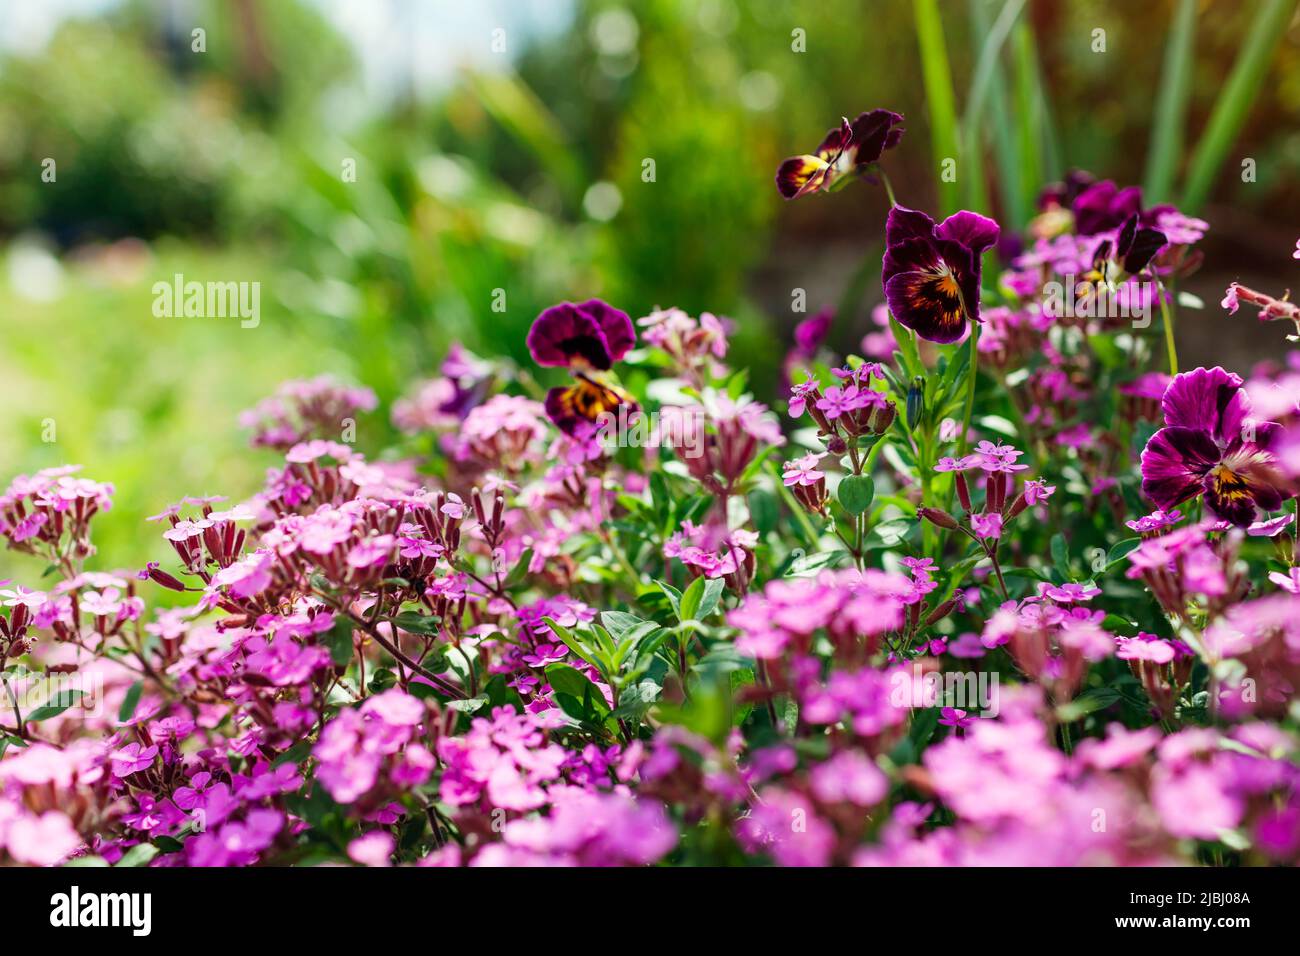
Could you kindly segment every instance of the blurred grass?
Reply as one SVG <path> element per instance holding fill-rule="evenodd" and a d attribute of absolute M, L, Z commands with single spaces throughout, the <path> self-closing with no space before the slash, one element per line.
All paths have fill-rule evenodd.
<path fill-rule="evenodd" d="M 1260 0 L 1237 55 L 1236 62 L 1215 103 L 1214 108 L 1193 154 L 1181 203 L 1188 213 L 1198 213 L 1206 201 L 1228 155 L 1256 102 L 1256 97 L 1272 62 L 1272 54 L 1285 35 L 1285 28 L 1297 9 L 1297 0 Z"/>
<path fill-rule="evenodd" d="M 332 371 L 348 377 L 354 366 L 345 341 L 321 333 L 309 316 L 291 317 L 275 299 L 276 283 L 263 255 L 251 249 L 208 250 L 184 244 L 162 243 L 156 248 L 156 259 L 126 285 L 107 284 L 92 267 L 73 265 L 64 270 L 59 297 L 44 303 L 20 298 L 5 268 L 0 279 L 0 315 L 5 316 L 5 348 L 0 353 L 0 469 L 5 484 L 17 473 L 68 463 L 82 464 L 84 476 L 116 484 L 114 509 L 96 520 L 97 567 L 136 567 L 170 553 L 154 527 L 142 520 L 185 495 L 226 494 L 237 500 L 258 490 L 274 455 L 248 449 L 236 415 L 270 393 L 283 379 Z M 156 318 L 152 313 L 154 281 L 169 281 L 179 271 L 189 280 L 263 281 L 259 327 L 242 329 L 237 318 Z M 0 551 L 0 578 L 21 567 L 26 581 L 34 576 L 32 559 Z M 358 422 L 358 445 L 366 446 L 371 422 Z M 53 420 L 55 442 L 42 441 L 45 420 Z"/>
<path fill-rule="evenodd" d="M 167 552 L 143 517 L 185 494 L 254 492 L 275 456 L 247 450 L 234 417 L 287 379 L 331 371 L 374 388 L 385 405 L 435 367 L 451 340 L 528 365 L 524 334 L 539 310 L 558 300 L 601 295 L 638 317 L 657 305 L 724 314 L 737 321 L 731 357 L 764 401 L 780 400 L 780 363 L 794 323 L 793 290 L 807 290 L 809 311 L 837 305 L 832 342 L 851 350 L 866 330 L 877 281 L 885 196 L 868 186 L 783 204 L 771 180 L 782 157 L 811 150 L 840 116 L 879 106 L 904 112 L 909 133 L 883 162 L 902 203 L 939 214 L 974 205 L 1017 227 L 1031 214 L 1040 183 L 1072 166 L 1177 194 L 1185 164 L 1190 199 L 1229 201 L 1251 240 L 1300 217 L 1300 62 L 1290 0 L 1251 3 L 977 0 L 957 1 L 759 0 L 574 0 L 571 27 L 530 43 L 512 28 L 513 66 L 466 64 L 433 96 L 401 95 L 357 119 L 339 120 L 338 99 L 359 96 L 353 52 L 309 3 L 193 0 L 194 15 L 209 25 L 209 54 L 195 58 L 161 0 L 127 0 L 119 10 L 62 24 L 47 50 L 0 59 L 0 244 L 31 233 L 53 241 L 66 262 L 62 296 L 44 305 L 24 300 L 0 273 L 0 397 L 9 413 L 0 425 L 0 480 L 47 465 L 81 461 L 89 476 L 118 484 L 118 507 L 101 522 L 101 551 L 115 563 L 138 564 Z M 244 331 L 235 320 L 152 318 L 150 284 L 179 271 L 194 279 L 263 280 L 262 327 Z M 149 241 L 154 259 L 130 285 L 116 286 L 81 261 L 85 243 L 129 236 Z M 1259 157 L 1261 182 L 1246 190 L 1224 171 L 1236 153 Z M 393 436 L 382 412 L 361 423 L 360 445 L 371 452 Z M 1227 271 L 1247 256 L 1228 237 L 1214 253 Z M 57 187 L 34 174 L 45 156 L 60 157 Z M 1093 53 L 1087 40 L 1098 26 L 1110 31 L 1108 53 Z M 58 443 L 41 442 L 42 419 L 55 419 Z M 944 158 L 957 160 L 957 182 L 940 181 Z M 376 0 L 375 13 L 424 9 Z M 343 161 L 356 161 L 356 182 L 341 179 Z M 1 577 L 20 558 L 0 554 Z"/>

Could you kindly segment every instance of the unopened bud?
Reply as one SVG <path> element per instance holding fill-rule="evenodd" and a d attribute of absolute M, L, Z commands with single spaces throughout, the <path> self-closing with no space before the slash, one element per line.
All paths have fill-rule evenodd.
<path fill-rule="evenodd" d="M 945 618 L 958 604 L 958 599 L 954 597 L 946 601 L 941 604 L 927 615 L 923 622 L 923 626 L 929 626 Z"/>
<path fill-rule="evenodd" d="M 186 590 L 186 586 L 179 580 L 173 576 L 157 567 L 151 567 L 148 571 L 148 577 L 156 583 L 169 589 L 182 592 Z"/>
<path fill-rule="evenodd" d="M 968 514 L 973 511 L 968 484 L 964 474 L 960 471 L 955 471 L 955 485 L 958 498 L 964 510 Z"/>
<path fill-rule="evenodd" d="M 892 425 L 896 417 L 896 406 L 892 401 L 882 407 L 874 410 L 871 419 L 871 429 L 876 435 L 884 434 Z"/>
<path fill-rule="evenodd" d="M 906 420 L 910 432 L 915 430 L 924 412 L 924 379 L 920 376 L 915 376 L 906 396 Z"/>
<path fill-rule="evenodd" d="M 957 520 L 945 511 L 935 508 L 924 507 L 917 510 L 918 517 L 928 521 L 938 527 L 950 530 L 958 530 L 960 526 Z"/>

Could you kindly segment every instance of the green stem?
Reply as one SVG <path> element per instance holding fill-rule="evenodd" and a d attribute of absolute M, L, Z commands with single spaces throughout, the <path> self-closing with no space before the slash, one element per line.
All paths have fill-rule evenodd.
<path fill-rule="evenodd" d="M 891 208 L 898 206 L 891 182 L 887 174 L 883 170 L 879 169 L 877 171 L 890 203 Z"/>
<path fill-rule="evenodd" d="M 1174 334 L 1173 317 L 1166 301 L 1164 286 L 1157 281 L 1157 293 L 1159 299 L 1164 329 L 1165 340 L 1171 375 L 1178 375 L 1178 362 Z"/>
<path fill-rule="evenodd" d="M 978 354 L 977 345 L 980 327 L 979 323 L 972 323 L 969 340 L 970 346 L 970 355 L 967 373 L 967 392 L 963 420 L 963 424 L 959 444 L 959 455 L 964 456 L 968 448 L 968 434 L 970 429 L 973 412 L 978 368 Z"/>

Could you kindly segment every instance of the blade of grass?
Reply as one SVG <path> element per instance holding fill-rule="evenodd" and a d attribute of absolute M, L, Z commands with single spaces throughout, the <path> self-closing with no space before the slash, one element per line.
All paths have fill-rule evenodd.
<path fill-rule="evenodd" d="M 993 142 L 993 155 L 997 168 L 997 193 L 1001 196 L 1004 218 L 1012 220 L 1007 224 L 1019 229 L 1024 223 L 1024 210 L 1019 203 L 1021 170 L 1018 141 L 1013 133 L 1005 73 L 1000 62 L 996 62 L 989 83 L 988 110 Z M 975 130 L 974 143 L 967 142 L 966 164 L 971 174 L 966 197 L 966 208 L 985 213 L 990 211 L 987 192 L 984 188 L 984 174 L 982 130 Z M 980 56 L 991 27 L 987 0 L 970 0 L 972 30 L 971 37 L 975 43 L 975 56 Z"/>
<path fill-rule="evenodd" d="M 931 140 L 935 165 L 940 170 L 945 159 L 957 160 L 959 130 L 951 74 L 937 0 L 913 0 L 914 15 L 924 84 L 930 115 Z M 939 176 L 940 203 L 946 215 L 958 210 L 960 199 L 958 182 L 946 182 Z M 958 180 L 963 174 L 959 168 Z"/>
<path fill-rule="evenodd" d="M 1215 179 L 1245 120 L 1267 72 L 1274 51 L 1296 6 L 1296 0 L 1261 0 L 1231 74 L 1220 94 L 1192 158 L 1181 205 L 1190 215 L 1199 212 L 1214 185 Z"/>
<path fill-rule="evenodd" d="M 1037 92 L 1036 111 L 1040 118 L 1040 134 L 1044 181 L 1059 180 L 1065 173 L 1060 133 L 1056 120 L 1041 61 L 1035 56 L 1036 39 L 1029 24 L 1023 20 L 1017 26 L 1017 34 L 1023 34 L 1016 45 L 1018 68 L 1033 72 L 1033 85 Z"/>
<path fill-rule="evenodd" d="M 1170 200 L 1176 171 L 1183 152 L 1184 128 L 1191 86 L 1195 26 L 1196 0 L 1179 0 L 1167 44 L 1153 120 L 1153 135 L 1149 150 L 1144 180 L 1144 194 L 1150 203 L 1161 203 Z"/>
<path fill-rule="evenodd" d="M 984 194 L 983 172 L 980 153 L 984 128 L 984 108 L 993 89 L 1000 81 L 1003 88 L 1002 103 L 1006 104 L 1005 79 L 1001 73 L 1001 61 L 1002 49 L 1024 7 L 1024 0 L 1006 0 L 984 39 L 971 81 L 970 99 L 966 101 L 966 114 L 962 118 L 962 160 L 981 174 L 975 178 L 973 169 L 967 183 L 967 195 L 976 208 L 988 208 L 988 201 Z M 1004 200 L 1009 195 L 1004 192 Z"/>
<path fill-rule="evenodd" d="M 1038 190 L 1044 181 L 1044 157 L 1046 134 L 1046 118 L 1045 101 L 1032 29 L 1026 18 L 1022 17 L 1016 24 L 1011 35 L 1020 160 L 1022 165 L 1018 182 L 1027 216 L 1032 214 Z"/>

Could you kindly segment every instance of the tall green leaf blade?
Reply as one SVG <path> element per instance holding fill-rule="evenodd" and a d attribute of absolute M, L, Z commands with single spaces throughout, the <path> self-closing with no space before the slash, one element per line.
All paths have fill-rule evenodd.
<path fill-rule="evenodd" d="M 1150 203 L 1165 202 L 1171 198 L 1175 174 L 1183 152 L 1184 128 L 1191 87 L 1195 26 L 1196 0 L 1179 0 L 1166 48 L 1159 89 L 1155 102 L 1152 140 L 1149 151 L 1144 179 L 1144 193 Z"/>
<path fill-rule="evenodd" d="M 1198 213 L 1208 197 L 1225 159 L 1244 123 L 1270 65 L 1275 48 L 1284 36 L 1286 26 L 1296 7 L 1297 0 L 1261 0 L 1231 74 L 1221 92 L 1192 158 L 1181 206 L 1189 215 Z"/>
<path fill-rule="evenodd" d="M 923 82 L 929 107 L 932 148 L 937 173 L 945 159 L 957 159 L 959 155 L 959 129 L 951 73 L 937 0 L 913 0 L 914 15 L 922 65 Z M 959 209 L 960 195 L 958 182 L 946 182 L 939 176 L 940 200 L 946 215 Z M 966 173 L 959 170 L 958 180 Z"/>

